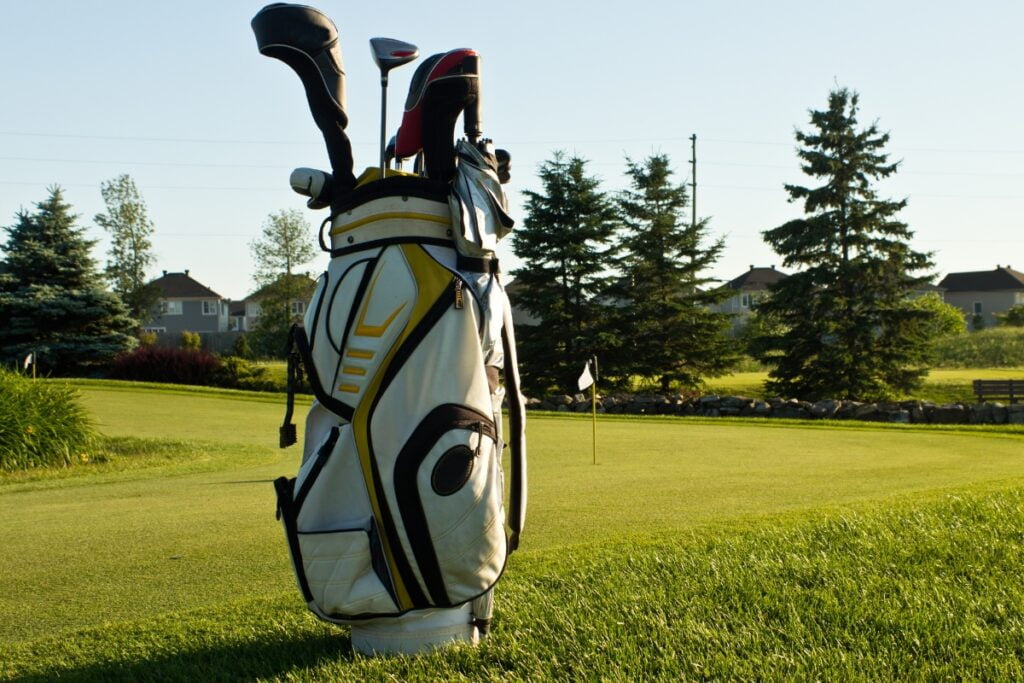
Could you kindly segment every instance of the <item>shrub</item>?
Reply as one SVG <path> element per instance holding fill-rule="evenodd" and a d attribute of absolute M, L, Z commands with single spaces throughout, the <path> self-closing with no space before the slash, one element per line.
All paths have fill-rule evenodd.
<path fill-rule="evenodd" d="M 221 387 L 259 391 L 284 391 L 283 387 L 279 386 L 269 375 L 266 368 L 243 358 L 235 356 L 229 356 L 222 359 L 215 377 L 216 384 Z"/>
<path fill-rule="evenodd" d="M 242 333 L 234 342 L 231 349 L 230 355 L 241 359 L 250 360 L 254 359 L 254 352 L 248 340 L 248 335 Z"/>
<path fill-rule="evenodd" d="M 215 355 L 205 351 L 158 347 L 138 348 L 137 350 L 119 355 L 111 366 L 110 377 L 116 379 L 214 386 L 221 363 Z"/>
<path fill-rule="evenodd" d="M 201 335 L 197 332 L 191 332 L 186 330 L 181 333 L 180 344 L 181 349 L 193 351 L 198 351 L 201 349 L 202 343 Z"/>
<path fill-rule="evenodd" d="M 16 373 L 0 368 L 0 470 L 7 471 L 24 470 L 41 467 L 62 467 L 89 460 L 97 447 L 97 439 L 86 413 L 79 403 L 77 392 L 69 386 L 49 381 L 30 380 Z"/>
<path fill-rule="evenodd" d="M 141 331 L 138 336 L 139 340 L 139 347 L 152 347 L 156 345 L 158 340 L 158 336 L 156 332 L 150 331 Z"/>
<path fill-rule="evenodd" d="M 1005 313 L 995 315 L 1000 325 L 1010 327 L 1024 327 L 1024 304 L 1016 304 L 1008 309 Z"/>
<path fill-rule="evenodd" d="M 943 338 L 936 343 L 936 367 L 1009 367 L 1024 366 L 1024 328 L 1010 327 L 997 327 L 976 332 L 972 334 Z"/>

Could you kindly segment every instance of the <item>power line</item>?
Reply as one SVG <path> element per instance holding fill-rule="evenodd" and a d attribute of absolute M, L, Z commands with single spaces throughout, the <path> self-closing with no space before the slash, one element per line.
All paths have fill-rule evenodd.
<path fill-rule="evenodd" d="M 43 158 L 29 157 L 16 157 L 0 156 L 0 160 L 9 161 L 21 161 L 55 163 L 106 164 L 140 165 L 153 166 L 184 167 L 238 168 L 264 168 L 269 169 L 273 168 L 280 169 L 288 164 L 249 164 L 227 163 L 183 162 L 162 162 L 156 161 L 122 160 L 76 159 Z"/>
<path fill-rule="evenodd" d="M 19 137 L 34 137 L 72 139 L 114 140 L 148 142 L 164 142 L 206 144 L 300 145 L 309 146 L 320 146 L 323 142 L 308 140 L 271 140 L 200 138 L 79 134 L 21 131 L 0 131 L 0 135 Z M 655 137 L 541 140 L 513 140 L 505 142 L 506 145 L 566 145 L 579 144 L 688 142 L 690 137 L 677 137 L 673 136 Z M 1007 155 L 1017 155 L 1024 154 L 1024 149 L 947 148 L 941 147 L 904 147 L 893 145 L 901 150 L 920 152 Z M 793 141 L 759 140 L 716 138 L 701 138 L 706 142 L 729 144 L 779 146 L 794 147 L 797 143 Z M 356 146 L 376 146 L 372 142 L 352 142 Z"/>
<path fill-rule="evenodd" d="M 160 185 L 147 185 L 143 188 L 148 191 L 152 189 L 163 190 L 184 190 L 235 191 L 258 192 L 292 192 L 289 188 L 277 187 L 272 188 L 264 187 L 237 187 L 215 186 L 182 186 Z M 47 186 L 55 184 L 61 187 L 83 187 L 98 188 L 102 185 L 95 183 L 64 183 L 49 181 L 32 182 L 28 181 L 14 181 L 0 180 L 0 185 L 39 186 Z"/>

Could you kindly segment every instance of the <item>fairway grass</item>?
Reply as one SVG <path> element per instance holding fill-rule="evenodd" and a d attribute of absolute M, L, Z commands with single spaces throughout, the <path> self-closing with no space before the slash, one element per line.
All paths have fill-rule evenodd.
<path fill-rule="evenodd" d="M 299 451 L 274 449 L 282 407 L 240 395 L 99 386 L 79 387 L 102 432 L 122 443 L 121 459 L 141 450 L 154 451 L 129 467 L 116 460 L 52 475 L 0 479 L 0 615 L 0 676 L 99 680 L 275 678 L 337 680 L 421 679 L 425 680 L 727 678 L 1020 678 L 1024 550 L 1024 436 L 1018 433 L 714 421 L 601 419 L 598 464 L 591 464 L 590 423 L 570 416 L 531 416 L 527 426 L 530 446 L 530 498 L 527 528 L 498 591 L 497 631 L 484 645 L 414 658 L 379 660 L 352 658 L 345 629 L 320 624 L 302 607 L 275 512 L 271 479 L 297 470 Z"/>

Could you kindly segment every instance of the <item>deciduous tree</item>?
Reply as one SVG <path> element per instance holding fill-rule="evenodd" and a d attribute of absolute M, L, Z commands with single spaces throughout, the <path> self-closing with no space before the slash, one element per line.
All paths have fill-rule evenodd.
<path fill-rule="evenodd" d="M 152 314 L 153 307 L 159 297 L 159 288 L 147 282 L 146 270 L 153 262 L 151 238 L 154 228 L 148 216 L 146 205 L 130 175 L 124 174 L 101 184 L 101 192 L 107 212 L 95 215 L 94 222 L 109 234 L 111 240 L 105 272 L 115 291 L 127 305 L 132 316 L 140 326 L 148 322 Z"/>
<path fill-rule="evenodd" d="M 302 314 L 292 304 L 297 301 L 308 301 L 310 296 L 310 279 L 306 274 L 296 272 L 298 268 L 312 260 L 317 255 L 311 228 L 299 210 L 280 210 L 270 215 L 263 224 L 261 236 L 250 244 L 254 265 L 254 279 L 260 288 L 260 302 L 261 312 L 254 329 L 252 343 L 256 353 L 266 356 L 279 356 L 283 353 L 290 325 L 302 322 Z"/>

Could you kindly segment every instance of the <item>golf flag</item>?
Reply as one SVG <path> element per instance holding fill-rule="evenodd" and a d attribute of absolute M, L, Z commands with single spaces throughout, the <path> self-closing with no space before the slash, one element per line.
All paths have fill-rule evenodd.
<path fill-rule="evenodd" d="M 590 371 L 590 362 L 588 361 L 585 366 L 581 375 L 578 379 L 578 389 L 581 391 L 589 387 L 594 384 L 594 378 Z"/>
<path fill-rule="evenodd" d="M 34 356 L 34 352 L 30 352 L 24 359 L 23 364 L 23 369 L 28 369 L 29 365 L 34 364 L 35 360 Z"/>

